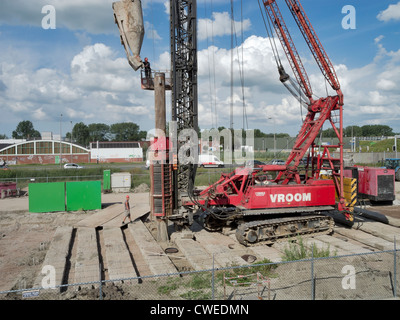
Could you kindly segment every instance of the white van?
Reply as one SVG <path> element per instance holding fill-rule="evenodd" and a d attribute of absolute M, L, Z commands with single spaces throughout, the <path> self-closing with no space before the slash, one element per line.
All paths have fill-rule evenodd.
<path fill-rule="evenodd" d="M 224 167 L 224 163 L 215 156 L 213 155 L 203 154 L 205 155 L 199 155 L 199 159 L 198 163 L 199 167 Z"/>

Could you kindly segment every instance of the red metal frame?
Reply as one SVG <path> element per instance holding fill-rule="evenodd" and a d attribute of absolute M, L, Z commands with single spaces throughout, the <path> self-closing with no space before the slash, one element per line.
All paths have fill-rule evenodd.
<path fill-rule="evenodd" d="M 151 207 L 152 215 L 158 217 L 167 217 L 172 214 L 173 206 L 172 170 L 172 166 L 169 162 L 169 157 L 170 143 L 169 138 L 155 138 L 149 149 L 149 153 L 151 161 L 150 166 L 151 188 Z M 155 158 L 161 174 L 160 179 L 156 182 L 154 171 L 154 162 Z M 155 203 L 157 199 L 160 199 L 162 204 L 161 210 L 157 210 Z M 160 184 L 160 188 L 161 192 L 156 194 L 154 189 L 155 184 Z"/>

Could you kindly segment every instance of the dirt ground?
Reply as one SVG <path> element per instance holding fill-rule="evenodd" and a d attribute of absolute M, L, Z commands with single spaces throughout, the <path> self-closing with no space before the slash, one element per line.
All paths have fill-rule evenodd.
<path fill-rule="evenodd" d="M 33 282 L 40 271 L 41 266 L 54 233 L 58 226 L 72 226 L 78 221 L 94 213 L 86 213 L 82 212 L 72 213 L 40 213 L 18 212 L 0 212 L 0 219 L 0 291 L 29 288 L 33 286 Z"/>
<path fill-rule="evenodd" d="M 32 288 L 34 280 L 40 272 L 46 253 L 57 227 L 62 226 L 73 226 L 78 222 L 97 212 L 97 210 L 84 212 L 64 212 L 42 213 L 33 213 L 29 212 L 29 200 L 27 196 L 23 196 L 19 198 L 0 199 L 0 291 L 15 290 L 27 288 Z M 103 207 L 115 203 L 123 203 L 126 194 L 102 194 L 102 203 Z"/>
<path fill-rule="evenodd" d="M 78 222 L 97 212 L 68 212 L 46 213 L 29 213 L 28 197 L 1 199 L 0 201 L 0 291 L 16 290 L 21 289 L 32 288 L 35 280 L 40 271 L 43 262 L 48 248 L 55 231 L 58 226 L 73 226 Z M 396 182 L 397 198 L 395 202 L 395 206 L 372 206 L 369 210 L 374 210 L 395 218 L 400 218 L 400 182 Z M 104 291 L 110 299 L 121 296 L 121 287 L 110 284 L 104 285 Z M 103 204 L 106 204 L 122 202 L 123 196 L 117 194 L 103 197 Z M 178 258 L 174 260 L 178 266 L 179 271 L 187 271 L 191 268 Z M 85 296 L 86 299 L 98 299 L 98 290 L 89 290 Z M 125 299 L 139 299 L 135 293 L 125 293 Z M 77 297 L 77 293 L 70 292 L 63 298 L 73 299 Z"/>

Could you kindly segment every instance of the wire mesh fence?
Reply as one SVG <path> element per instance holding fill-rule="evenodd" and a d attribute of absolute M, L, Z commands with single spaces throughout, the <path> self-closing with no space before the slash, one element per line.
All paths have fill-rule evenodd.
<path fill-rule="evenodd" d="M 42 275 L 41 284 L 26 288 L 26 283 L 21 283 L 12 290 L 0 292 L 0 300 L 166 300 L 232 300 L 236 301 L 253 300 L 358 300 L 381 299 L 397 299 L 400 288 L 400 251 L 395 248 L 393 250 L 319 258 L 313 258 L 294 261 L 285 261 L 273 263 L 256 263 L 247 265 L 222 268 L 213 268 L 208 270 L 179 272 L 175 273 L 112 279 L 104 279 L 103 265 L 97 266 L 98 274 L 98 281 L 54 285 L 51 281 L 51 272 Z"/>
<path fill-rule="evenodd" d="M 79 175 L 61 175 L 25 176 L 4 178 L 0 178 L 0 183 L 5 182 L 15 182 L 20 189 L 26 187 L 31 183 L 49 183 L 53 182 L 74 181 L 80 181 L 103 180 L 103 175 L 95 174 L 87 174 Z M 220 178 L 222 170 L 221 169 L 207 170 L 203 169 L 197 173 L 196 184 L 198 186 L 209 185 L 215 182 Z M 132 187 L 140 184 L 141 183 L 150 183 L 149 172 L 143 171 L 131 173 L 131 177 Z"/>

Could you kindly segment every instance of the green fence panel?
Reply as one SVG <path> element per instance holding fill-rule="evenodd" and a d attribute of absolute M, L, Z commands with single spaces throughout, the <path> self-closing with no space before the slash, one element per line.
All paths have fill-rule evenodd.
<path fill-rule="evenodd" d="M 56 182 L 54 183 L 33 183 L 29 184 L 29 212 L 41 213 L 46 212 L 50 212 L 65 211 L 65 182 Z"/>
<path fill-rule="evenodd" d="M 101 181 L 83 181 L 81 182 L 66 182 L 66 201 L 67 211 L 92 210 L 101 209 Z"/>

